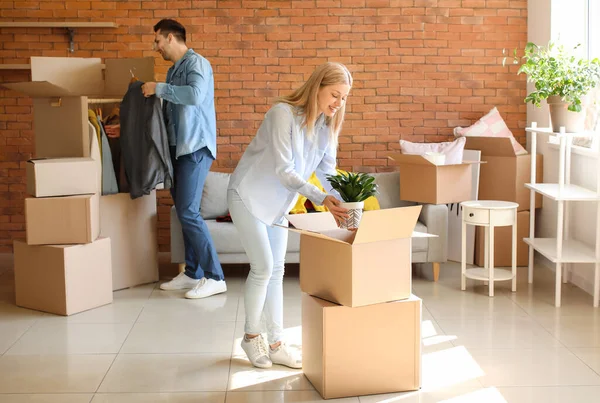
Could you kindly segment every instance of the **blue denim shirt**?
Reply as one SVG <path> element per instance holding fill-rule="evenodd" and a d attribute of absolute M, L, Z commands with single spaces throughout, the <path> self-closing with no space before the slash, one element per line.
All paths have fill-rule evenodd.
<path fill-rule="evenodd" d="M 190 154 L 206 146 L 216 160 L 216 116 L 214 102 L 214 81 L 212 68 L 208 60 L 189 49 L 182 58 L 169 69 L 167 74 L 166 83 L 157 83 L 156 90 L 156 95 L 163 100 L 163 108 L 169 140 L 169 145 L 176 147 L 176 158 L 186 154 Z"/>

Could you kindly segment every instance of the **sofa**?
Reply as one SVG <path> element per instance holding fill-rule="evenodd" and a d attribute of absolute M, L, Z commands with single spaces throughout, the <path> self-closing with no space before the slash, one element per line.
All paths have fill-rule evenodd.
<path fill-rule="evenodd" d="M 249 263 L 240 241 L 236 227 L 230 222 L 218 222 L 217 217 L 228 215 L 227 200 L 227 188 L 230 174 L 214 172 L 210 172 L 206 180 L 201 203 L 201 214 L 204 219 L 211 234 L 220 260 L 222 264 L 245 264 Z M 422 209 L 415 231 L 439 235 L 432 238 L 414 238 L 412 245 L 412 263 L 433 263 L 433 279 L 437 281 L 439 274 L 439 264 L 447 261 L 447 241 L 448 209 L 446 205 L 423 205 Z M 399 197 L 400 191 L 399 172 L 373 173 L 379 192 L 377 198 L 382 209 L 415 205 L 416 203 L 401 201 Z M 185 260 L 182 229 L 173 205 L 170 216 L 171 252 L 171 262 L 180 265 L 180 271 L 185 265 Z M 299 263 L 300 235 L 295 232 L 289 232 L 286 263 Z"/>

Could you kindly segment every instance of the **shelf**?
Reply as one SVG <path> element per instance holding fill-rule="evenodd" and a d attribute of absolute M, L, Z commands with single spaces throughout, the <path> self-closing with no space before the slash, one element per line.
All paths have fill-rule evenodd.
<path fill-rule="evenodd" d="M 530 127 L 525 129 L 527 132 L 531 132 L 549 134 L 558 137 L 565 137 L 569 138 L 582 137 L 588 137 L 596 135 L 594 132 L 582 132 L 572 133 L 564 132 L 566 133 L 555 132 L 550 128 L 534 128 Z"/>
<path fill-rule="evenodd" d="M 488 269 L 484 268 L 471 268 L 465 270 L 465 277 L 476 280 L 489 281 Z M 494 281 L 501 281 L 512 280 L 513 276 L 511 270 L 494 268 Z"/>
<path fill-rule="evenodd" d="M 31 67 L 30 64 L 0 64 L 0 70 L 30 70 Z"/>
<path fill-rule="evenodd" d="M 23 28 L 46 28 L 50 27 L 63 28 L 117 28 L 119 25 L 113 22 L 72 22 L 66 21 L 46 22 L 42 21 L 36 22 L 20 22 L 0 22 L 0 28 L 10 27 Z"/>
<path fill-rule="evenodd" d="M 562 191 L 559 191 L 559 184 L 541 183 L 532 184 L 528 183 L 525 186 L 553 200 L 560 201 L 558 200 L 567 201 L 600 201 L 600 195 L 596 192 L 590 190 L 576 185 L 563 185 Z"/>
<path fill-rule="evenodd" d="M 524 242 L 532 247 L 541 254 L 550 260 L 554 263 L 596 263 L 595 251 L 590 247 L 576 240 L 563 240 L 562 245 L 562 256 L 559 262 L 557 258 L 556 248 L 557 240 L 556 238 L 524 238 Z"/>

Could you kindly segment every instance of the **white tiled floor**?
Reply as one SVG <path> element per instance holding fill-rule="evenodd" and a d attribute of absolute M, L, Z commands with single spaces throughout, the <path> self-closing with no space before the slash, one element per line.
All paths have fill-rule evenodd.
<path fill-rule="evenodd" d="M 116 292 L 113 304 L 69 317 L 61 317 L 19 308 L 14 305 L 13 272 L 0 267 L 0 403 L 43 402 L 70 403 L 205 402 L 209 403 L 318 402 L 322 399 L 300 371 L 278 367 L 259 371 L 250 366 L 239 346 L 243 331 L 243 278 L 228 277 L 228 293 L 205 300 L 191 301 L 183 299 L 183 292 L 163 292 L 154 284 Z M 414 293 L 424 299 L 422 333 L 424 346 L 422 391 L 408 393 L 357 397 L 337 400 L 349 403 L 514 402 L 581 403 L 600 402 L 600 309 L 593 309 L 591 297 L 572 285 L 563 285 L 563 308 L 553 307 L 553 275 L 545 269 L 536 269 L 534 286 L 526 284 L 526 269 L 520 269 L 518 293 L 511 294 L 508 283 L 497 283 L 496 296 L 490 299 L 484 286 L 471 283 L 467 291 L 460 292 L 459 265 L 451 263 L 443 266 L 440 283 L 414 278 Z M 285 278 L 285 324 L 288 343 L 299 346 L 301 329 L 300 293 L 297 276 Z"/>

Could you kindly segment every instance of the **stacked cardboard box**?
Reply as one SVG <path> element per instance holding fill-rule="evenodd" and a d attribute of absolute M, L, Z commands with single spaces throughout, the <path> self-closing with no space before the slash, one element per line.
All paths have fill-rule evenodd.
<path fill-rule="evenodd" d="M 141 80 L 154 81 L 154 58 L 106 60 L 104 65 L 100 58 L 31 57 L 31 81 L 1 85 L 33 97 L 35 152 L 35 159 L 29 162 L 27 168 L 28 193 L 34 197 L 25 199 L 27 243 L 15 242 L 15 270 L 18 305 L 63 314 L 70 314 L 111 302 L 113 289 L 120 289 L 158 280 L 156 192 L 133 201 L 127 193 L 101 197 L 101 160 L 97 137 L 90 135 L 88 117 L 89 97 L 121 99 L 127 90 L 133 74 Z M 41 286 L 52 285 L 52 289 Z"/>
<path fill-rule="evenodd" d="M 305 374 L 324 399 L 415 390 L 421 386 L 421 300 L 411 294 L 411 237 L 427 235 L 413 233 L 422 206 L 409 207 L 365 212 L 356 232 L 338 229 L 330 213 L 319 213 L 289 216 L 289 221 L 301 235 L 300 260 L 300 284 L 302 292 L 302 323 L 303 369 Z"/>
<path fill-rule="evenodd" d="M 516 155 L 513 147 L 509 138 L 477 137 L 467 137 L 465 149 L 481 150 L 481 159 L 487 163 L 481 165 L 479 184 L 479 200 L 495 200 L 515 202 L 519 204 L 517 216 L 517 266 L 526 266 L 528 262 L 528 248 L 522 239 L 529 236 L 530 214 L 530 190 L 526 188 L 525 184 L 530 182 L 531 154 Z M 497 227 L 494 234 L 494 267 L 512 266 L 512 227 Z M 484 240 L 485 228 L 477 226 L 475 241 L 475 265 L 484 267 Z M 543 181 L 543 160 L 541 155 L 537 155 L 536 179 L 538 183 Z M 542 208 L 542 195 L 536 194 L 535 208 Z"/>

